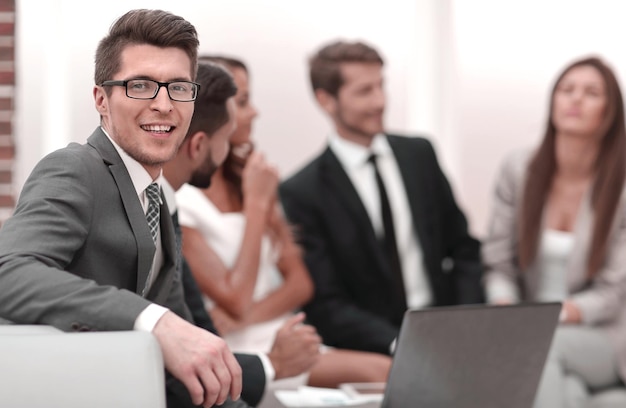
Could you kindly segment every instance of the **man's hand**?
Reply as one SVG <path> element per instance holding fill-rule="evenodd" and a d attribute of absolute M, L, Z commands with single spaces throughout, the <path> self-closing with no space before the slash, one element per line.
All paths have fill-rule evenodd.
<path fill-rule="evenodd" d="M 160 344 L 166 369 L 186 386 L 194 404 L 206 407 L 211 407 L 215 404 L 221 405 L 229 395 L 234 400 L 239 399 L 242 389 L 241 368 L 223 340 L 207 331 L 199 328 L 189 323 L 169 310 L 159 319 L 152 333 Z"/>
<path fill-rule="evenodd" d="M 278 330 L 271 350 L 268 356 L 275 370 L 275 379 L 279 379 L 298 375 L 310 369 L 318 359 L 321 340 L 315 329 L 311 326 L 302 324 L 305 318 L 305 313 L 299 313 L 292 317 Z"/>

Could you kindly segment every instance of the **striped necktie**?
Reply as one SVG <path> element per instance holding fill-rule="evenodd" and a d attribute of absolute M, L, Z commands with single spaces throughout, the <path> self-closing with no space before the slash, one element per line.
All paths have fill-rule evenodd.
<path fill-rule="evenodd" d="M 154 243 L 156 244 L 158 236 L 158 232 L 160 219 L 160 206 L 161 200 L 160 189 L 157 183 L 152 183 L 146 188 L 145 192 L 148 199 L 148 208 L 146 213 L 146 217 Z"/>

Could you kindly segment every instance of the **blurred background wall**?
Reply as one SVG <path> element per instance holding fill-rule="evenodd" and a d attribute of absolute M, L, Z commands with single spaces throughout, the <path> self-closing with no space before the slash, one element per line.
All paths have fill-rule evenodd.
<path fill-rule="evenodd" d="M 83 143 L 99 123 L 92 99 L 94 53 L 98 41 L 104 36 L 113 20 L 131 8 L 160 8 L 179 14 L 194 24 L 199 32 L 201 53 L 226 54 L 242 58 L 251 70 L 252 99 L 260 112 L 253 137 L 286 178 L 323 148 L 331 125 L 314 103 L 307 78 L 307 57 L 321 45 L 337 38 L 366 41 L 379 49 L 386 61 L 385 70 L 388 101 L 386 121 L 389 131 L 430 137 L 459 201 L 468 216 L 472 231 L 481 238 L 486 230 L 494 177 L 505 155 L 513 149 L 532 146 L 539 140 L 546 119 L 548 92 L 557 73 L 573 59 L 590 54 L 602 55 L 615 69 L 619 78 L 623 77 L 626 64 L 624 11 L 626 4 L 618 0 L 527 0 L 523 2 L 505 2 L 494 0 L 398 0 L 376 1 L 348 0 L 225 0 L 110 0 L 96 3 L 82 0 L 16 1 L 15 68 L 16 83 L 14 129 L 16 149 L 13 190 L 17 195 L 36 162 L 47 153 L 74 141 Z"/>

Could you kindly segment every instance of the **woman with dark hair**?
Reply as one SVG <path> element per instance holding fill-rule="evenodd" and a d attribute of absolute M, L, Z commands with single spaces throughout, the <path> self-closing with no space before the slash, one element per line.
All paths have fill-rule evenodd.
<path fill-rule="evenodd" d="M 485 282 L 489 302 L 496 304 L 527 302 L 562 301 L 561 323 L 556 332 L 536 400 L 535 407 L 586 407 L 587 392 L 622 383 L 626 373 L 626 311 L 624 299 L 626 292 L 626 196 L 624 192 L 626 169 L 626 136 L 623 99 L 617 79 L 611 69 L 598 57 L 580 59 L 569 65 L 558 78 L 552 90 L 549 117 L 544 137 L 538 148 L 529 152 L 516 152 L 506 160 L 497 182 L 488 237 L 483 244 L 483 258 L 486 265 Z"/>
<path fill-rule="evenodd" d="M 217 328 L 232 350 L 243 352 L 268 352 L 277 331 L 294 312 L 303 306 L 313 295 L 313 284 L 302 258 L 301 250 L 295 242 L 291 229 L 281 211 L 277 195 L 278 173 L 253 146 L 250 136 L 253 122 L 258 113 L 249 100 L 248 70 L 241 61 L 222 57 L 201 57 L 200 61 L 210 61 L 224 65 L 232 74 L 238 90 L 235 98 L 237 127 L 231 138 L 231 150 L 225 162 L 214 174 L 209 189 L 202 190 L 186 185 L 177 193 L 180 223 L 183 231 L 183 252 L 193 274 L 205 296 L 207 308 Z M 391 362 L 390 357 L 380 354 L 323 348 L 310 370 L 289 381 L 289 386 L 306 383 L 313 386 L 334 387 L 345 382 L 385 382 Z M 313 332 L 317 336 L 313 326 L 308 326 Z M 299 350 L 306 354 L 310 350 Z"/>

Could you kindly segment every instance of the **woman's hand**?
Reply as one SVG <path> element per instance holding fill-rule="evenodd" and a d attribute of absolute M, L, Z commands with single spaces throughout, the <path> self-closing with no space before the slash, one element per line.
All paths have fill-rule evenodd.
<path fill-rule="evenodd" d="M 222 309 L 218 307 L 214 307 L 208 311 L 218 332 L 222 336 L 235 331 L 244 327 L 244 324 L 240 321 L 234 318 L 227 313 Z"/>
<path fill-rule="evenodd" d="M 242 186 L 244 201 L 244 212 L 252 207 L 262 211 L 268 216 L 273 208 L 277 198 L 277 191 L 279 180 L 278 170 L 273 166 L 267 163 L 263 155 L 259 151 L 254 151 L 248 159 L 242 175 Z"/>
<path fill-rule="evenodd" d="M 561 323 L 574 324 L 580 324 L 582 321 L 582 314 L 578 306 L 573 302 L 569 300 L 565 300 L 562 305 L 561 315 L 559 319 Z"/>

